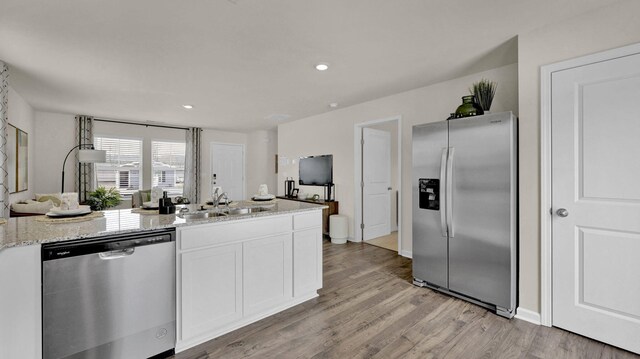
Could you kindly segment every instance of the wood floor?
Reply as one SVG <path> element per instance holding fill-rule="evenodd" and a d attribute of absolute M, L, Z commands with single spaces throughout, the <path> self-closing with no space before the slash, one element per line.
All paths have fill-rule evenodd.
<path fill-rule="evenodd" d="M 443 295 L 428 289 L 414 287 L 411 283 L 411 261 L 388 250 L 364 244 L 332 245 L 325 240 L 324 249 L 324 286 L 319 297 L 176 355 L 176 359 L 237 358 L 530 358 L 640 358 L 633 354 L 559 329 L 539 326 L 516 319 L 507 320 L 469 303 Z"/>
<path fill-rule="evenodd" d="M 395 231 L 388 235 L 375 238 L 365 241 L 365 243 L 383 248 L 397 252 L 398 252 L 398 233 L 399 232 Z"/>

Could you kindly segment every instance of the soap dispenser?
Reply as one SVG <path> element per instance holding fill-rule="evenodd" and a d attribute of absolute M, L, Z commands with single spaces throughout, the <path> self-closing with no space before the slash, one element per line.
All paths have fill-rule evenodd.
<path fill-rule="evenodd" d="M 159 199 L 159 214 L 174 214 L 175 212 L 175 206 L 172 202 L 171 198 L 168 197 L 168 195 L 167 191 L 163 191 L 163 197 Z"/>

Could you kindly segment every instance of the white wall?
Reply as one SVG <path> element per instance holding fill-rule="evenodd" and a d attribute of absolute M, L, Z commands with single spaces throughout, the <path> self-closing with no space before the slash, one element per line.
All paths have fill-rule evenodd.
<path fill-rule="evenodd" d="M 402 191 L 402 248 L 405 255 L 411 251 L 411 220 L 411 129 L 413 125 L 444 120 L 453 112 L 461 102 L 460 98 L 468 93 L 469 86 L 482 78 L 496 81 L 498 85 L 496 96 L 491 111 L 496 112 L 513 110 L 516 116 L 518 112 L 517 91 L 517 65 L 513 64 L 472 75 L 394 95 L 280 125 L 278 127 L 278 154 L 289 159 L 295 159 L 295 163 L 281 164 L 277 183 L 282 183 L 287 176 L 298 178 L 297 158 L 310 155 L 334 154 L 334 181 L 336 185 L 336 198 L 339 202 L 339 212 L 350 217 L 349 235 L 353 239 L 354 195 L 354 124 L 392 117 L 402 115 L 402 144 L 403 158 L 400 166 L 403 178 L 400 187 Z M 306 191 L 316 190 L 320 195 L 322 188 L 302 187 Z M 283 188 L 278 187 L 278 193 L 283 195 Z"/>
<path fill-rule="evenodd" d="M 257 193 L 259 184 L 267 184 L 270 193 L 277 193 L 277 176 L 275 172 L 275 156 L 277 152 L 277 130 L 268 131 L 262 130 L 249 133 L 247 141 L 246 168 L 247 184 L 246 196 L 249 197 Z"/>
<path fill-rule="evenodd" d="M 74 115 L 36 111 L 35 116 L 35 129 L 37 140 L 35 143 L 35 160 L 34 193 L 53 193 L 60 192 L 61 188 L 61 177 L 62 165 L 65 157 L 69 150 L 75 145 L 74 132 L 75 126 L 74 119 Z M 73 191 L 74 184 L 75 168 L 73 161 L 68 160 L 65 169 L 65 192 L 69 192 Z"/>
<path fill-rule="evenodd" d="M 640 22 L 637 17 L 640 12 L 640 2 L 636 0 L 624 1 L 562 21 L 519 36 L 519 67 L 518 72 L 519 84 L 518 88 L 520 109 L 520 253 L 520 306 L 535 312 L 540 311 L 540 130 L 540 66 L 635 43 L 640 42 Z"/>
<path fill-rule="evenodd" d="M 9 85 L 8 98 L 8 122 L 15 127 L 20 129 L 28 134 L 28 190 L 11 194 L 10 193 L 9 200 L 10 203 L 33 198 L 34 190 L 35 147 L 36 137 L 34 129 L 35 117 L 35 113 L 33 109 L 26 100 L 11 87 Z"/>

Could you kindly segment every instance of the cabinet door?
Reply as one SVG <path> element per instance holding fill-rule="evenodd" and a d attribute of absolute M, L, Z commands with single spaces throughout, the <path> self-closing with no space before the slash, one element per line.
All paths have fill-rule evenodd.
<path fill-rule="evenodd" d="M 321 227 L 295 232 L 293 236 L 293 261 L 294 271 L 293 284 L 294 296 L 298 296 L 314 292 L 322 287 L 322 238 Z"/>
<path fill-rule="evenodd" d="M 20 247 L 0 249 L 0 358 L 12 358 L 37 359 L 42 358 L 41 298 L 41 271 L 40 244 Z"/>
<path fill-rule="evenodd" d="M 243 242 L 243 269 L 244 309 L 245 315 L 255 314 L 272 308 L 292 298 L 292 238 L 291 233 Z"/>
<path fill-rule="evenodd" d="M 181 254 L 181 286 L 180 290 L 181 300 L 179 307 L 181 311 L 180 338 L 184 340 L 207 334 L 220 327 L 242 318 L 242 244 L 233 244 L 224 246 L 198 250 Z"/>

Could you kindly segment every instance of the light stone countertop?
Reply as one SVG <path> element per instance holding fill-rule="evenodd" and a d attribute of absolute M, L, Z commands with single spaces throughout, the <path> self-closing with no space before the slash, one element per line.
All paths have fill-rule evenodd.
<path fill-rule="evenodd" d="M 37 216 L 12 218 L 8 220 L 7 224 L 0 225 L 0 250 L 13 247 L 32 245 L 43 243 L 58 242 L 85 238 L 166 228 L 172 228 L 209 223 L 240 220 L 258 217 L 264 217 L 288 213 L 311 211 L 324 209 L 326 206 L 286 200 L 278 200 L 274 203 L 241 202 L 231 207 L 267 207 L 272 210 L 242 215 L 236 215 L 215 217 L 199 220 L 186 220 L 177 216 L 176 214 L 166 215 L 132 213 L 132 209 L 112 210 L 104 211 L 104 217 L 82 222 L 70 223 L 49 223 L 36 221 Z M 190 206 L 190 210 L 195 210 L 197 206 Z"/>

